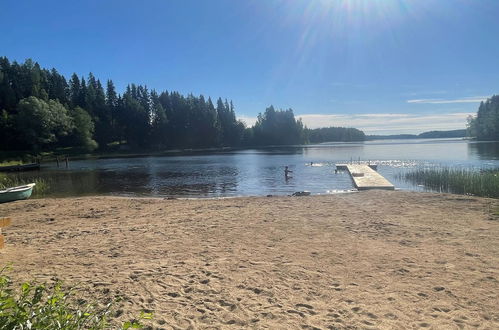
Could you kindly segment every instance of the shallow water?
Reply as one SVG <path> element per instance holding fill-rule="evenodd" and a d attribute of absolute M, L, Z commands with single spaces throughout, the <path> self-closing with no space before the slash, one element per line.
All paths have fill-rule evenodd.
<path fill-rule="evenodd" d="M 399 189 L 414 190 L 424 190 L 424 187 L 416 186 L 401 178 L 401 174 L 418 166 L 446 166 L 470 168 L 486 168 L 499 167 L 499 143 L 480 143 L 457 139 L 420 139 L 416 140 L 396 140 L 372 141 L 361 143 L 334 143 L 315 145 L 244 150 L 175 156 L 88 160 L 70 161 L 70 169 L 58 168 L 55 163 L 44 164 L 40 172 L 26 172 L 21 174 L 22 178 L 41 177 L 47 181 L 49 186 L 45 196 L 66 196 L 99 195 L 177 197 L 218 197 L 268 195 L 284 195 L 299 191 L 307 190 L 315 194 L 323 194 L 346 191 L 354 188 L 348 174 L 344 172 L 334 173 L 335 164 L 358 160 L 379 164 L 378 171 Z M 293 171 L 292 178 L 286 180 L 284 176 L 284 166 L 288 166 Z"/>

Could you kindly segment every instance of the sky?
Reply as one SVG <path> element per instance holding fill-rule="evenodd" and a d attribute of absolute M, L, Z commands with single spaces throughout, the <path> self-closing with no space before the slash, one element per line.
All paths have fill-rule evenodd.
<path fill-rule="evenodd" d="M 360 128 L 369 134 L 393 134 L 464 128 L 467 116 L 476 112 L 480 101 L 499 92 L 499 0 L 191 0 L 155 0 L 133 1 L 126 0 L 44 1 L 0 0 L 0 55 L 19 62 L 31 58 L 47 69 L 54 67 L 68 78 L 73 72 L 85 76 L 90 72 L 103 81 L 112 79 L 120 92 L 130 83 L 146 84 L 150 89 L 176 91 L 233 100 L 237 115 L 249 125 L 271 104 L 278 108 L 292 108 L 308 127 L 343 126 Z"/>

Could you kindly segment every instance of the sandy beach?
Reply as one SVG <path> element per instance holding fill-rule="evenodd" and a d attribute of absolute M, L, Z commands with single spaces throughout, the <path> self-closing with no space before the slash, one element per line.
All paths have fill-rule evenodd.
<path fill-rule="evenodd" d="M 35 279 L 41 281 L 63 280 L 66 284 L 80 286 L 83 295 L 103 301 L 122 296 L 118 320 L 125 320 L 143 310 L 152 311 L 155 319 L 149 324 L 156 329 L 225 329 L 239 328 L 298 329 L 400 329 L 427 328 L 438 329 L 499 329 L 499 218 L 491 213 L 499 204 L 498 200 L 454 195 L 391 191 L 371 191 L 358 193 L 307 197 L 264 197 L 211 200 L 178 200 L 102 197 L 28 200 L 0 205 L 0 216 L 12 217 L 12 225 L 3 230 L 6 247 L 0 251 L 0 265 L 14 263 L 10 275 L 17 281 Z"/>

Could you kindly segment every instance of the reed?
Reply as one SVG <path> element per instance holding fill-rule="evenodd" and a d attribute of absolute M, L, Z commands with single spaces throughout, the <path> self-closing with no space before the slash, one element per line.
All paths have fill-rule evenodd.
<path fill-rule="evenodd" d="M 0 173 L 0 190 L 5 189 L 12 187 L 25 185 L 30 183 L 34 183 L 36 184 L 33 190 L 33 197 L 43 197 L 45 193 L 49 187 L 48 183 L 44 180 L 40 178 L 30 179 L 31 180 L 22 179 L 16 176 L 8 175 L 4 173 Z"/>
<path fill-rule="evenodd" d="M 486 197 L 499 198 L 499 169 L 489 169 L 485 170 L 469 169 L 458 169 L 446 167 L 441 167 L 437 168 L 419 168 L 403 175 L 405 179 L 414 184 L 422 185 L 426 188 L 434 191 L 443 192 L 472 195 Z"/>

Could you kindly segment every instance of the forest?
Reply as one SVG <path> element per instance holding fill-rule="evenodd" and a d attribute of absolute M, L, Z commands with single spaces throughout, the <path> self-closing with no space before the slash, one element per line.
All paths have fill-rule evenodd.
<path fill-rule="evenodd" d="M 467 129 L 456 129 L 458 130 L 438 131 L 429 131 L 418 134 L 407 134 L 385 135 L 367 135 L 366 138 L 368 140 L 376 140 L 399 139 L 411 139 L 434 138 L 462 138 L 467 137 Z"/>
<path fill-rule="evenodd" d="M 474 137 L 478 140 L 487 141 L 499 141 L 499 95 L 495 95 L 480 104 L 476 117 L 468 117 L 468 132 L 469 136 Z"/>
<path fill-rule="evenodd" d="M 68 80 L 55 69 L 45 69 L 30 59 L 21 64 L 9 61 L 6 57 L 0 57 L 0 150 L 10 150 L 36 152 L 60 149 L 87 152 L 108 150 L 119 145 L 129 150 L 154 150 L 202 148 L 237 147 L 314 143 L 329 141 L 346 141 L 363 139 L 364 135 L 360 130 L 342 128 L 308 129 L 295 117 L 292 109 L 279 110 L 271 106 L 260 113 L 254 126 L 248 127 L 241 121 L 237 119 L 233 102 L 219 97 L 214 103 L 210 97 L 189 95 L 185 96 L 177 92 L 149 90 L 146 86 L 129 84 L 122 93 L 118 93 L 112 80 L 103 83 L 91 73 L 85 78 L 74 74 Z"/>
<path fill-rule="evenodd" d="M 307 130 L 307 136 L 310 143 L 336 142 L 347 142 L 362 141 L 366 140 L 366 135 L 362 131 L 355 128 L 333 127 L 329 127 L 325 128 L 320 128 L 311 130 Z"/>

